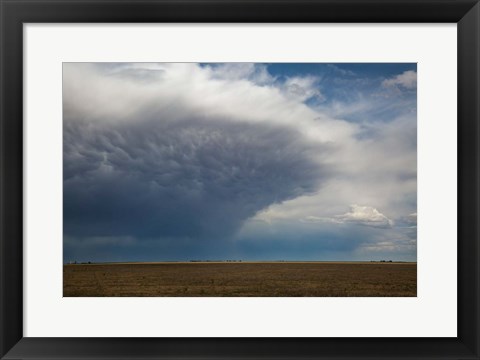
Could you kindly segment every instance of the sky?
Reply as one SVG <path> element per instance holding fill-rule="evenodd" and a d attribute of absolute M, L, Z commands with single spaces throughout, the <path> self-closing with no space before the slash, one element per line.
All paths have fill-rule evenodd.
<path fill-rule="evenodd" d="M 75 261 L 109 262 L 124 261 L 250 260 L 363 261 L 377 260 L 417 261 L 417 75 L 415 63 L 317 63 L 273 63 L 63 63 L 63 202 L 64 262 Z"/>

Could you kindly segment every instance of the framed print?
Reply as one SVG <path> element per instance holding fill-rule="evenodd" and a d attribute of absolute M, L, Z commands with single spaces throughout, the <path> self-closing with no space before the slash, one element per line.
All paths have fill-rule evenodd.
<path fill-rule="evenodd" d="M 0 354 L 2 359 L 65 358 L 425 358 L 479 359 L 479 250 L 478 237 L 479 5 L 477 1 L 296 2 L 268 1 L 187 2 L 153 1 L 1 1 L 1 42 L 1 287 Z"/>

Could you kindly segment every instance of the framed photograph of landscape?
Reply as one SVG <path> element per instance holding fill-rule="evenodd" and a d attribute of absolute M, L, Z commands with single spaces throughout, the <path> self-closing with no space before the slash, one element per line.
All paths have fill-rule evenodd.
<path fill-rule="evenodd" d="M 477 1 L 296 1 L 144 1 L 1 1 L 1 278 L 0 357 L 5 359 L 202 358 L 416 358 L 479 359 L 479 262 L 478 205 L 480 6 Z"/>

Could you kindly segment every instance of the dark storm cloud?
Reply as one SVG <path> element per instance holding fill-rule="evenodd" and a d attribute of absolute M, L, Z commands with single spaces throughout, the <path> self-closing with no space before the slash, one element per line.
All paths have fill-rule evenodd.
<path fill-rule="evenodd" d="M 312 152 L 327 151 L 323 146 L 308 144 L 294 129 L 275 125 L 234 122 L 227 119 L 206 119 L 190 116 L 172 121 L 152 115 L 120 122 L 84 121 L 65 111 L 64 119 L 64 233 L 75 237 L 130 236 L 140 239 L 164 238 L 217 239 L 231 235 L 249 218 L 268 206 L 315 191 L 327 174 L 326 169 L 313 162 L 310 156 Z"/>

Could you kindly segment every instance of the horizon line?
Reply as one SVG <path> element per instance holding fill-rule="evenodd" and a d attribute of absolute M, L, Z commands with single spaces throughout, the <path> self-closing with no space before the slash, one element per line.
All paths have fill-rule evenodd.
<path fill-rule="evenodd" d="M 383 260 L 385 259 L 377 260 L 231 260 L 172 260 L 150 261 L 73 261 L 65 262 L 64 265 L 83 265 L 106 264 L 144 264 L 177 263 L 321 263 L 319 262 L 326 263 L 417 263 L 417 261 L 399 260 Z"/>

